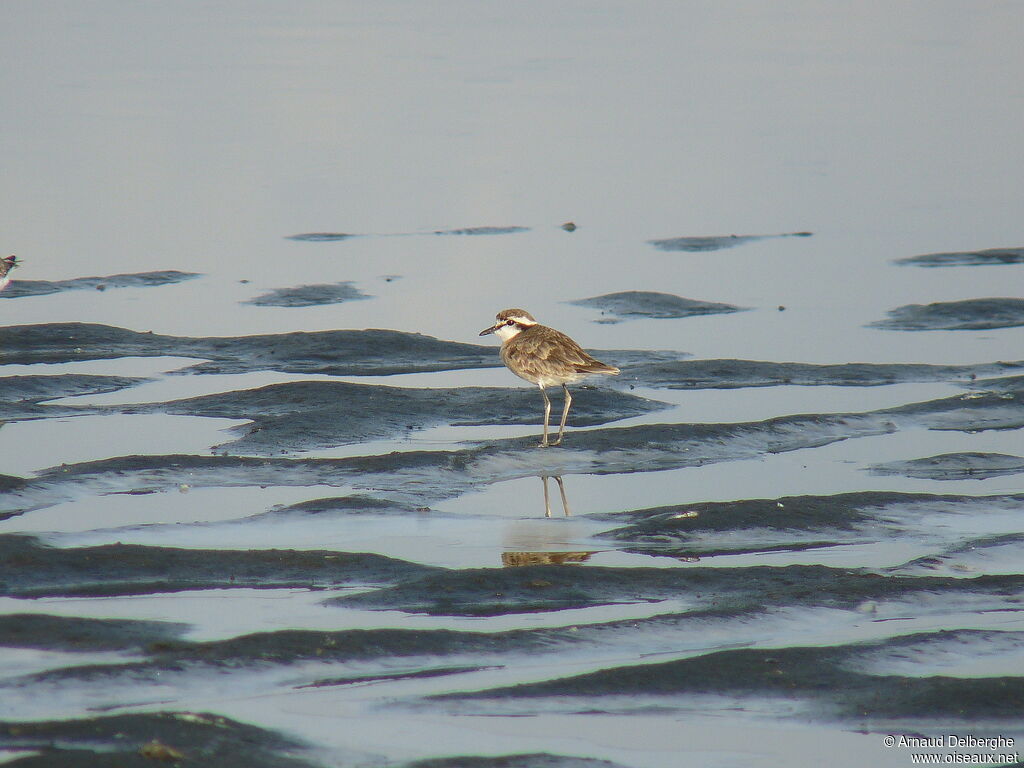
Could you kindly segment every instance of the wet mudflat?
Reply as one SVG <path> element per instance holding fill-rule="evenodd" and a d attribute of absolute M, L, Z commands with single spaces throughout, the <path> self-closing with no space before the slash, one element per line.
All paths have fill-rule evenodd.
<path fill-rule="evenodd" d="M 804 237 L 810 237 L 813 233 L 807 232 L 767 235 L 735 235 L 713 236 L 684 236 L 650 240 L 650 244 L 663 251 L 696 252 L 714 251 L 736 247 L 745 244 L 773 238 Z"/>
<path fill-rule="evenodd" d="M 103 291 L 109 288 L 119 288 L 168 285 L 199 277 L 199 274 L 168 270 L 151 272 L 113 275 L 103 277 L 93 276 L 54 281 L 19 279 L 0 293 L 0 298 L 14 298 L 45 295 L 64 291 L 89 289 Z"/>
<path fill-rule="evenodd" d="M 18 374 L 3 379 L 8 426 L 90 417 L 117 420 L 150 414 L 238 420 L 233 436 L 190 454 L 117 456 L 39 469 L 29 477 L 7 476 L 0 487 L 5 529 L 0 536 L 0 595 L 11 607 L 0 623 L 0 644 L 13 651 L 51 654 L 0 679 L 4 699 L 25 723 L 0 727 L 4 748 L 28 753 L 21 765 L 91 756 L 141 765 L 159 753 L 176 762 L 217 759 L 230 766 L 251 759 L 244 744 L 259 744 L 261 765 L 319 765 L 318 748 L 192 706 L 222 690 L 345 698 L 369 685 L 392 690 L 394 717 L 441 711 L 448 717 L 601 712 L 621 718 L 666 712 L 772 710 L 831 728 L 898 729 L 905 720 L 1003 734 L 1024 716 L 1024 682 L 1012 669 L 1024 653 L 1024 632 L 1014 617 L 1024 609 L 1022 492 L 993 494 L 963 486 L 1021 473 L 1021 458 L 1005 453 L 968 451 L 883 463 L 857 462 L 862 491 L 714 501 L 683 497 L 669 506 L 582 512 L 589 525 L 566 540 L 537 537 L 530 552 L 511 540 L 492 567 L 468 567 L 442 550 L 421 561 L 386 540 L 394 525 L 501 524 L 487 506 L 451 514 L 447 502 L 535 477 L 565 479 L 576 477 L 674 473 L 795 452 L 805 462 L 826 445 L 922 433 L 1020 435 L 1024 414 L 1019 363 L 998 361 L 957 366 L 898 363 L 809 364 L 685 359 L 685 354 L 623 350 L 626 380 L 577 390 L 574 430 L 561 449 L 537 450 L 534 436 L 501 437 L 500 429 L 536 423 L 540 397 L 527 388 L 399 386 L 327 377 L 159 401 L 141 396 L 154 377 L 64 373 Z M 184 345 L 210 351 L 240 375 L 262 366 L 288 373 L 317 360 L 316 376 L 351 365 L 382 383 L 392 371 L 494 365 L 489 349 L 397 332 L 292 333 L 287 344 L 262 336 L 271 359 L 253 338 L 181 339 L 115 329 L 53 324 L 7 328 L 12 359 L 64 361 L 118 353 L 97 340 L 121 339 L 127 353 L 180 354 Z M 949 395 L 868 410 L 769 415 L 751 422 L 681 421 L 671 392 L 760 391 L 767 387 L 861 389 L 941 382 Z M 62 600 L 133 599 L 135 605 L 242 590 L 305 592 L 321 617 L 314 628 L 287 626 L 233 635 L 230 620 L 208 625 L 134 615 L 106 617 L 104 609 L 51 613 Z M 146 515 L 149 498 L 173 493 L 186 508 L 206 489 L 294 488 L 299 502 L 235 508 L 221 524 L 204 522 L 201 501 L 188 522 L 169 527 Z M 83 538 L 53 529 L 18 535 L 19 523 L 61 508 L 102 518 L 103 499 L 131 499 L 135 522 Z M 870 490 L 877 475 L 962 484 L 957 493 Z M 338 537 L 333 547 L 276 546 L 282 524 L 299 531 L 313 523 Z M 486 427 L 488 434 L 427 448 L 408 442 L 417 431 Z M 574 519 L 546 498 L 527 505 L 526 519 L 564 525 Z M 341 547 L 348 531 L 379 529 L 376 551 Z M 834 563 L 830 553 L 875 550 L 870 568 Z M 167 371 L 166 382 L 209 375 L 203 363 Z M 542 754 L 535 764 L 570 765 L 584 757 Z M 250 549 L 234 545 L 242 526 L 262 544 Z M 550 617 L 538 626 L 508 624 L 517 617 Z M 139 391 L 138 402 L 96 402 Z M 348 445 L 352 454 L 330 458 L 323 451 Z M 399 450 L 364 451 L 380 440 Z M 185 547 L 158 543 L 184 536 Z M 333 615 L 348 628 L 329 630 Z"/>
<path fill-rule="evenodd" d="M 639 291 L 627 291 L 573 301 L 575 305 L 597 308 L 606 316 L 597 322 L 608 323 L 617 322 L 630 317 L 669 318 L 679 318 L 695 315 L 725 313 L 740 311 L 740 307 L 722 303 L 698 301 L 669 294 Z"/>
<path fill-rule="evenodd" d="M 307 285 L 275 289 L 269 292 L 253 298 L 247 302 L 257 306 L 299 307 L 341 303 L 348 301 L 371 298 L 356 287 L 350 282 L 322 285 Z"/>
<path fill-rule="evenodd" d="M 906 257 L 894 260 L 895 264 L 924 267 L 928 268 L 941 267 L 1000 265 L 1024 263 L 1024 248 L 993 248 L 974 251 L 924 254 Z"/>
<path fill-rule="evenodd" d="M 955 330 L 992 329 L 1024 325 L 1024 298 L 980 298 L 951 302 L 938 302 L 926 305 L 906 305 L 891 310 L 887 319 L 879 321 L 874 325 L 881 328 L 912 331 L 923 330 Z"/>
<path fill-rule="evenodd" d="M 240 13 L 119 8 L 116 29 L 69 5 L 59 22 L 28 5 L 12 7 L 1 49 L 21 75 L 0 87 L 21 109 L 4 121 L 19 147 L 0 181 L 19 264 L 0 301 L 0 761 L 7 765 L 466 768 L 641 768 L 911 764 L 909 750 L 885 748 L 885 734 L 1024 738 L 1024 335 L 1019 217 L 1021 164 L 1013 121 L 987 120 L 1012 91 L 1019 9 L 966 10 L 952 4 L 880 20 L 797 2 L 735 18 L 735 9 L 540 6 L 467 19 L 448 5 L 351 7 L 314 1 L 288 13 L 257 2 Z M 542 397 L 502 367 L 495 343 L 475 334 L 506 306 L 522 306 L 622 372 L 576 384 L 564 445 L 538 450 Z M 836 100 L 863 90 L 875 104 Z"/>

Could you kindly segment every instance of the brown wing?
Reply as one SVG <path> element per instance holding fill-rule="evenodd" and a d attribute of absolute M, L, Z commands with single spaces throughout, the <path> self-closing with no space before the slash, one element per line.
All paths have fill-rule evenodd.
<path fill-rule="evenodd" d="M 563 375 L 572 372 L 581 374 L 596 373 L 614 374 L 619 372 L 617 368 L 604 364 L 588 354 L 574 341 L 566 335 L 556 330 L 545 326 L 537 325 L 523 330 L 502 348 L 502 357 L 511 369 L 523 371 L 523 378 L 534 379 L 554 373 Z"/>

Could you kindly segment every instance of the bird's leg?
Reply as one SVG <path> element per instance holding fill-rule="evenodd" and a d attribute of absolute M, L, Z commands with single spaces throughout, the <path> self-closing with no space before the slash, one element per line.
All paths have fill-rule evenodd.
<path fill-rule="evenodd" d="M 562 385 L 565 395 L 565 399 L 558 436 L 556 440 L 551 444 L 556 446 L 560 445 L 563 437 L 563 433 L 565 426 L 572 399 L 571 395 L 566 385 Z"/>
<path fill-rule="evenodd" d="M 551 403 L 543 385 L 539 385 L 540 389 L 545 405 L 542 440 L 537 447 L 548 447 L 548 427 L 551 407 Z"/>
<path fill-rule="evenodd" d="M 548 476 L 545 475 L 541 477 L 543 485 L 545 513 L 545 517 L 550 518 L 551 516 L 551 512 L 549 500 L 548 485 Z"/>
<path fill-rule="evenodd" d="M 566 517 L 570 516 L 570 511 L 568 506 L 566 494 L 562 478 L 561 476 L 555 476 L 555 480 L 558 485 L 561 497 L 563 511 Z"/>

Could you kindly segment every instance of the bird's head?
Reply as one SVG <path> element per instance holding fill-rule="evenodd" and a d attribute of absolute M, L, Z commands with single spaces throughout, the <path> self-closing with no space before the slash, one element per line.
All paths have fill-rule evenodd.
<path fill-rule="evenodd" d="M 494 333 L 504 342 L 510 339 L 523 330 L 538 324 L 530 313 L 525 310 L 517 308 L 504 309 L 496 315 L 496 324 L 480 332 L 480 336 L 488 335 Z"/>

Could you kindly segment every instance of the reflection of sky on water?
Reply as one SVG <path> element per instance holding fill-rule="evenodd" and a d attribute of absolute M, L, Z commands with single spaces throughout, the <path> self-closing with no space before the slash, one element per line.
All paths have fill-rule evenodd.
<path fill-rule="evenodd" d="M 899 304 L 1005 293 L 1006 271 L 890 269 L 888 259 L 932 251 L 1019 245 L 1021 148 L 1015 136 L 1022 105 L 1013 6 L 948 3 L 867 9 L 802 3 L 730 6 L 688 4 L 515 6 L 515 10 L 306 2 L 285 10 L 276 4 L 177 7 L 62 5 L 58 15 L 21 2 L 6 6 L 3 38 L 5 115 L 4 247 L 25 257 L 24 280 L 173 267 L 208 273 L 204 282 L 125 296 L 64 296 L 3 306 L 6 320 L 85 319 L 173 332 L 239 333 L 310 328 L 385 326 L 462 339 L 504 305 L 520 304 L 598 346 L 662 346 L 713 356 L 813 359 L 995 359 L 1005 348 L 1001 331 L 957 349 L 944 334 L 909 337 L 859 328 Z M 593 327 L 591 313 L 557 303 L 624 289 L 663 290 L 691 298 L 757 307 L 744 315 Z M 350 279 L 378 299 L 344 306 L 279 311 L 236 304 L 271 288 Z M 302 231 L 411 232 L 477 225 L 528 225 L 531 233 L 478 237 L 364 238 L 338 243 L 294 243 L 282 237 Z M 769 240 L 706 254 L 661 254 L 645 241 L 657 237 L 771 233 L 814 230 L 814 238 Z M 581 227 L 570 235 L 557 227 L 571 218 Z M 395 273 L 408 279 L 384 284 L 379 276 Z"/>

